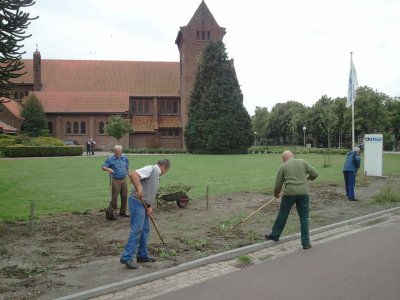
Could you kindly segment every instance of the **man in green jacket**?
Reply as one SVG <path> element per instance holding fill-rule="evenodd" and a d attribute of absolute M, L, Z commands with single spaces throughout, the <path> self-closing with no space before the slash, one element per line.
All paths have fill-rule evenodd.
<path fill-rule="evenodd" d="M 314 180 L 318 175 L 317 171 L 306 161 L 302 159 L 294 159 L 292 154 L 288 149 L 282 153 L 283 163 L 279 169 L 276 179 L 274 190 L 274 195 L 277 199 L 282 191 L 283 194 L 278 215 L 274 223 L 271 233 L 264 236 L 268 240 L 272 240 L 277 242 L 286 224 L 288 216 L 293 205 L 296 204 L 296 208 L 299 216 L 301 227 L 301 242 L 304 250 L 312 247 L 309 238 L 309 226 L 308 222 L 309 216 L 309 188 L 307 182 L 309 180 Z"/>

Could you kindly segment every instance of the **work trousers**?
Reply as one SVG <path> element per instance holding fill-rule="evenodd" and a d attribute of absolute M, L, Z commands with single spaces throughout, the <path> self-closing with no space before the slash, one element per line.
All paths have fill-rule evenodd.
<path fill-rule="evenodd" d="M 120 195 L 121 200 L 120 213 L 126 213 L 127 207 L 127 202 L 128 188 L 126 179 L 112 179 L 112 183 L 111 190 L 112 190 L 111 195 L 111 200 L 109 206 L 113 208 L 113 209 L 117 209 L 118 207 L 118 196 Z"/>
<path fill-rule="evenodd" d="M 130 222 L 131 229 L 130 231 L 128 241 L 123 252 L 121 256 L 121 261 L 125 262 L 132 261 L 137 251 L 137 257 L 145 258 L 149 256 L 148 254 L 147 245 L 150 230 L 149 221 L 149 217 L 146 213 L 145 209 L 141 201 L 131 195 L 129 196 Z"/>
<path fill-rule="evenodd" d="M 354 200 L 355 198 L 355 194 L 354 190 L 355 186 L 356 173 L 355 172 L 347 171 L 343 171 L 345 184 L 346 194 L 349 200 Z"/>
<path fill-rule="evenodd" d="M 301 229 L 301 245 L 305 246 L 310 244 L 309 233 L 309 225 L 308 221 L 309 217 L 309 195 L 295 195 L 291 196 L 282 196 L 279 212 L 273 226 L 271 236 L 279 238 L 286 224 L 290 211 L 295 203 L 297 211 L 300 221 Z"/>

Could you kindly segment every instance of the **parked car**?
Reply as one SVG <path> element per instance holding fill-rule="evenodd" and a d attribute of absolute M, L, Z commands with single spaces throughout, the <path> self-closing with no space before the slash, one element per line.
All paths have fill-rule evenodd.
<path fill-rule="evenodd" d="M 81 145 L 75 140 L 64 140 L 63 143 L 64 141 L 64 145 Z"/>

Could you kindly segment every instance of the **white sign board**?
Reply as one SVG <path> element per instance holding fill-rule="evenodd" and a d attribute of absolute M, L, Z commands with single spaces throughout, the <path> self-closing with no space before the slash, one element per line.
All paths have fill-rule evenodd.
<path fill-rule="evenodd" d="M 364 134 L 364 147 L 365 151 L 364 156 L 364 170 L 367 176 L 382 176 L 382 172 L 383 150 L 383 138 L 382 134 Z"/>

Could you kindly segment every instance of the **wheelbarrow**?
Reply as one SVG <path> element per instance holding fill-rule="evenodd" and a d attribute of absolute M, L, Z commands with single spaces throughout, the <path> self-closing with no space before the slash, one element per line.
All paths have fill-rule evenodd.
<path fill-rule="evenodd" d="M 183 185 L 168 185 L 170 186 L 161 187 L 158 192 L 156 196 L 157 206 L 162 206 L 160 205 L 168 204 L 168 202 L 176 202 L 177 206 L 180 208 L 185 208 L 188 204 L 190 199 L 187 193 L 191 188 L 191 186 Z"/>

